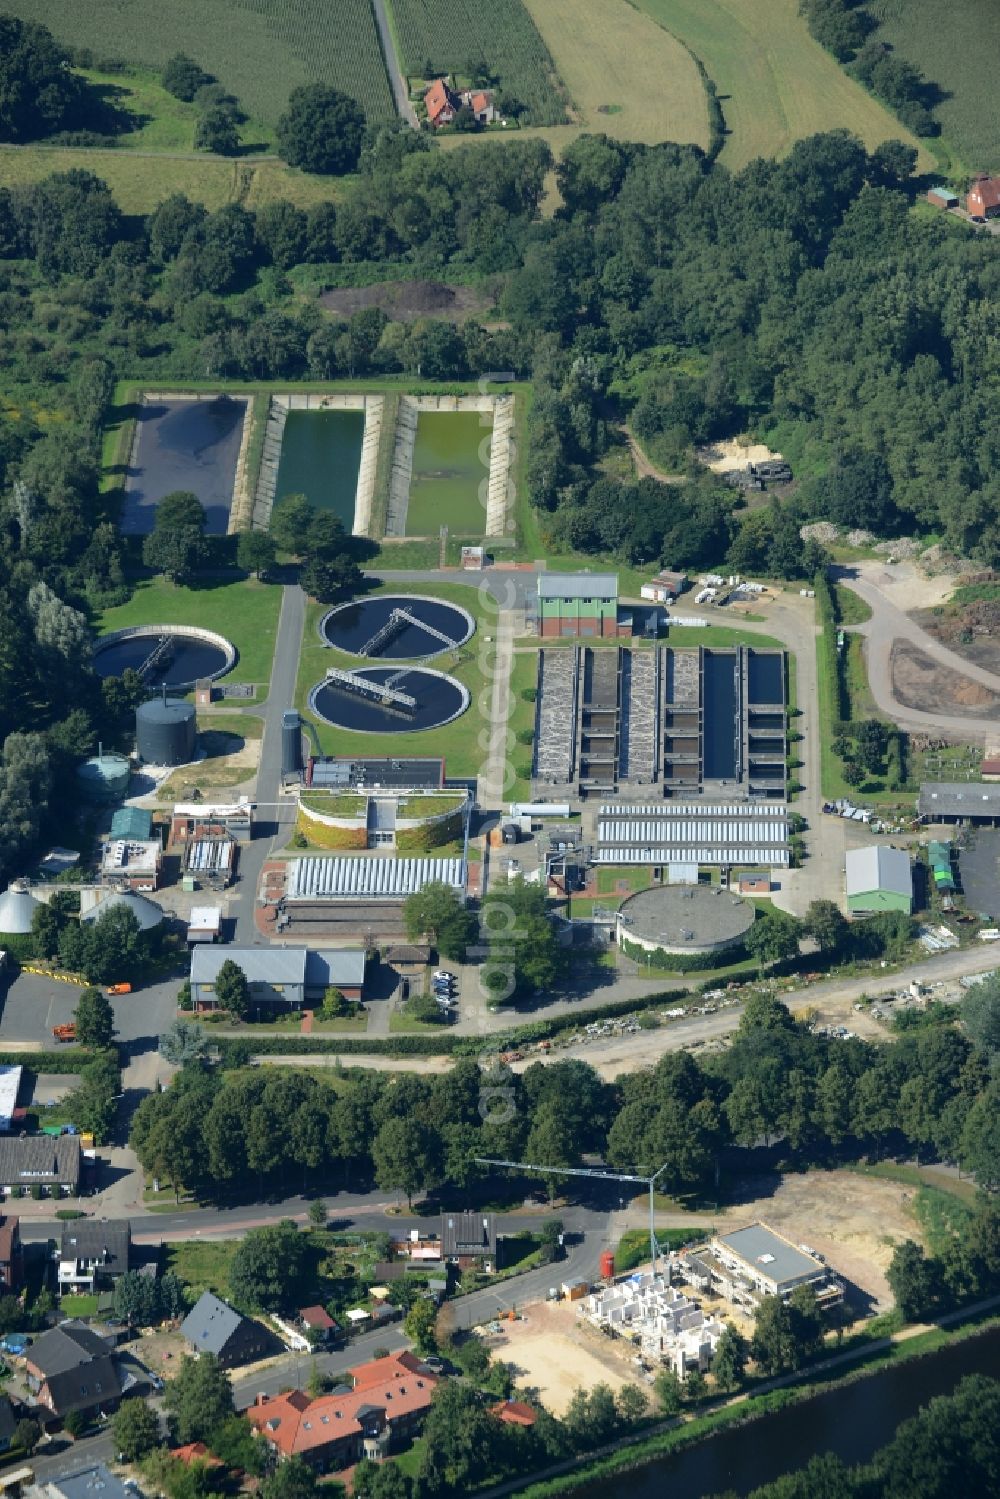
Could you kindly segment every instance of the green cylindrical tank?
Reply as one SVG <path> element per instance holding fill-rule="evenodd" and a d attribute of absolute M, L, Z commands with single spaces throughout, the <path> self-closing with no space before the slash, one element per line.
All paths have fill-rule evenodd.
<path fill-rule="evenodd" d="M 114 802 L 124 798 L 128 789 L 130 769 L 128 760 L 120 755 L 103 753 L 92 757 L 79 766 L 76 773 L 80 791 L 89 800 L 96 802 Z"/>

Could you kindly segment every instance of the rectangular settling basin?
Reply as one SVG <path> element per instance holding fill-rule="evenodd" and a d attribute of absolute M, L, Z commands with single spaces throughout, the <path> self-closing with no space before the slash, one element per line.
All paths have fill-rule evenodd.
<path fill-rule="evenodd" d="M 349 534 L 354 525 L 356 495 L 365 423 L 364 411 L 359 410 L 289 411 L 285 423 L 275 489 L 275 504 L 288 494 L 304 494 L 318 510 L 333 512 Z"/>
<path fill-rule="evenodd" d="M 748 686 L 747 699 L 749 704 L 765 704 L 772 705 L 784 703 L 783 661 L 781 653 L 762 653 L 751 649 L 748 653 Z"/>
<path fill-rule="evenodd" d="M 120 530 L 127 535 L 147 535 L 153 531 L 157 504 L 168 493 L 185 490 L 195 494 L 205 510 L 207 534 L 223 535 L 227 532 L 247 404 L 243 399 L 218 398 L 144 401 L 138 416 L 135 440 L 126 479 Z"/>
<path fill-rule="evenodd" d="M 738 656 L 734 653 L 721 653 L 705 650 L 703 656 L 703 706 L 704 710 L 703 755 L 704 775 L 706 779 L 734 779 L 736 772 L 737 756 L 736 745 Z"/>
<path fill-rule="evenodd" d="M 405 533 L 411 536 L 437 536 L 442 525 L 447 525 L 453 533 L 481 535 L 485 524 L 485 506 L 480 497 L 480 485 L 489 478 L 488 456 L 485 463 L 480 455 L 480 444 L 491 436 L 492 418 L 486 413 L 420 411 L 417 422 Z"/>

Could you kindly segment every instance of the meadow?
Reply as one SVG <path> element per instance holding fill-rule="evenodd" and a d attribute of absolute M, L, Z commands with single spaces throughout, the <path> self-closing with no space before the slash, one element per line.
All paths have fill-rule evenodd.
<path fill-rule="evenodd" d="M 310 175 L 287 165 L 275 157 L 231 160 L 212 155 L 150 154 L 120 149 L 72 148 L 0 145 L 0 186 L 10 187 L 36 182 L 53 173 L 86 168 L 106 182 L 122 212 L 131 215 L 147 215 L 172 194 L 181 193 L 212 211 L 234 201 L 253 209 L 282 198 L 306 209 L 318 202 L 336 200 L 343 190 L 339 180 Z"/>
<path fill-rule="evenodd" d="M 564 104 L 549 52 L 522 0 L 491 0 L 487 5 L 478 0 L 388 0 L 403 72 L 417 78 L 452 72 L 467 76 L 469 63 L 482 58 L 495 75 L 499 84 L 517 98 L 526 109 L 526 123 L 533 125 L 555 125 L 567 119 Z"/>
<path fill-rule="evenodd" d="M 176 52 L 185 51 L 236 95 L 248 116 L 273 126 L 294 87 L 317 81 L 329 82 L 356 97 L 372 123 L 396 118 L 371 0 L 231 0 L 170 0 L 167 5 L 154 0 L 3 0 L 5 13 L 44 23 L 62 43 L 92 50 L 96 64 L 111 60 L 159 68 Z"/>
<path fill-rule="evenodd" d="M 636 5 L 685 44 L 702 63 L 718 91 L 728 132 L 720 160 L 735 171 L 757 156 L 783 156 L 797 139 L 843 126 L 857 134 L 870 149 L 887 138 L 900 138 L 919 146 L 893 115 L 844 72 L 832 56 L 810 37 L 795 0 L 635 0 Z M 920 170 L 932 170 L 935 160 L 925 148 L 920 148 Z M 926 0 L 929 11 L 935 0 Z"/>
<path fill-rule="evenodd" d="M 621 139 L 652 143 L 667 140 L 709 146 L 709 120 L 705 90 L 696 62 L 682 42 L 624 0 L 524 0 L 570 94 L 574 114 L 582 127 Z M 558 149 L 554 135 L 549 140 Z"/>
<path fill-rule="evenodd" d="M 970 170 L 1000 170 L 1000 118 L 990 80 L 1000 67 L 1000 21 L 995 0 L 951 0 L 947 7 L 947 45 L 942 45 L 942 6 L 937 0 L 872 0 L 865 7 L 880 24 L 875 37 L 891 44 L 900 56 L 920 69 L 926 80 L 938 86 L 945 96 L 932 112 L 941 125 L 945 143 L 961 161 L 951 165 L 963 165 Z M 974 57 L 977 65 L 973 71 L 969 64 Z"/>

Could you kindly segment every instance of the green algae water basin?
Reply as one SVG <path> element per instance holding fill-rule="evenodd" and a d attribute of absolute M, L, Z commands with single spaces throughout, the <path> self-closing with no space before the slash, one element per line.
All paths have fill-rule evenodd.
<path fill-rule="evenodd" d="M 354 523 L 356 493 L 365 422 L 364 412 L 359 410 L 312 411 L 294 410 L 288 413 L 284 428 L 275 493 L 275 503 L 288 494 L 303 493 L 319 510 L 333 512 L 341 521 L 349 533 Z"/>
<path fill-rule="evenodd" d="M 439 412 L 421 411 L 418 417 L 405 534 L 409 536 L 437 536 L 443 524 L 456 534 L 482 535 L 485 527 L 485 502 L 480 497 L 480 485 L 488 479 L 488 451 L 480 452 L 481 445 L 491 436 L 492 417 L 478 412 Z"/>

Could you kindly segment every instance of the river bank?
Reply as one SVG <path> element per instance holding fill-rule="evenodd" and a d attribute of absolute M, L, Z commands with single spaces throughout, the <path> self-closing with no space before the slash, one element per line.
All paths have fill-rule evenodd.
<path fill-rule="evenodd" d="M 764 1391 L 743 1396 L 687 1421 L 665 1423 L 630 1442 L 552 1469 L 534 1482 L 513 1481 L 485 1491 L 480 1499 L 497 1499 L 516 1494 L 526 1499 L 552 1499 L 565 1494 L 582 1494 L 587 1499 L 657 1499 L 668 1486 L 673 1499 L 691 1499 L 727 1489 L 743 1494 L 806 1462 L 813 1453 L 831 1449 L 849 1463 L 866 1461 L 877 1447 L 890 1439 L 896 1426 L 933 1395 L 947 1392 L 965 1372 L 1000 1372 L 1000 1318 L 994 1312 L 1000 1297 L 946 1317 L 941 1325 L 915 1335 L 906 1329 L 902 1334 L 828 1358 L 808 1372 L 789 1376 Z M 872 1384 L 886 1380 L 895 1375 L 891 1403 Z M 808 1401 L 813 1403 L 807 1430 L 794 1408 Z M 920 1361 L 927 1367 L 936 1359 L 940 1378 L 934 1379 L 934 1368 L 922 1367 L 919 1379 L 908 1366 Z M 865 1448 L 866 1414 L 877 1422 L 871 1433 L 870 1451 Z M 841 1403 L 838 1397 L 846 1397 L 858 1410 L 827 1412 Z M 845 1366 L 844 1374 L 829 1378 L 831 1367 Z M 895 1420 L 886 1415 L 890 1404 L 900 1409 Z M 762 1441 L 760 1422 L 768 1422 L 768 1433 Z M 964 1359 L 963 1344 L 976 1345 Z"/>

